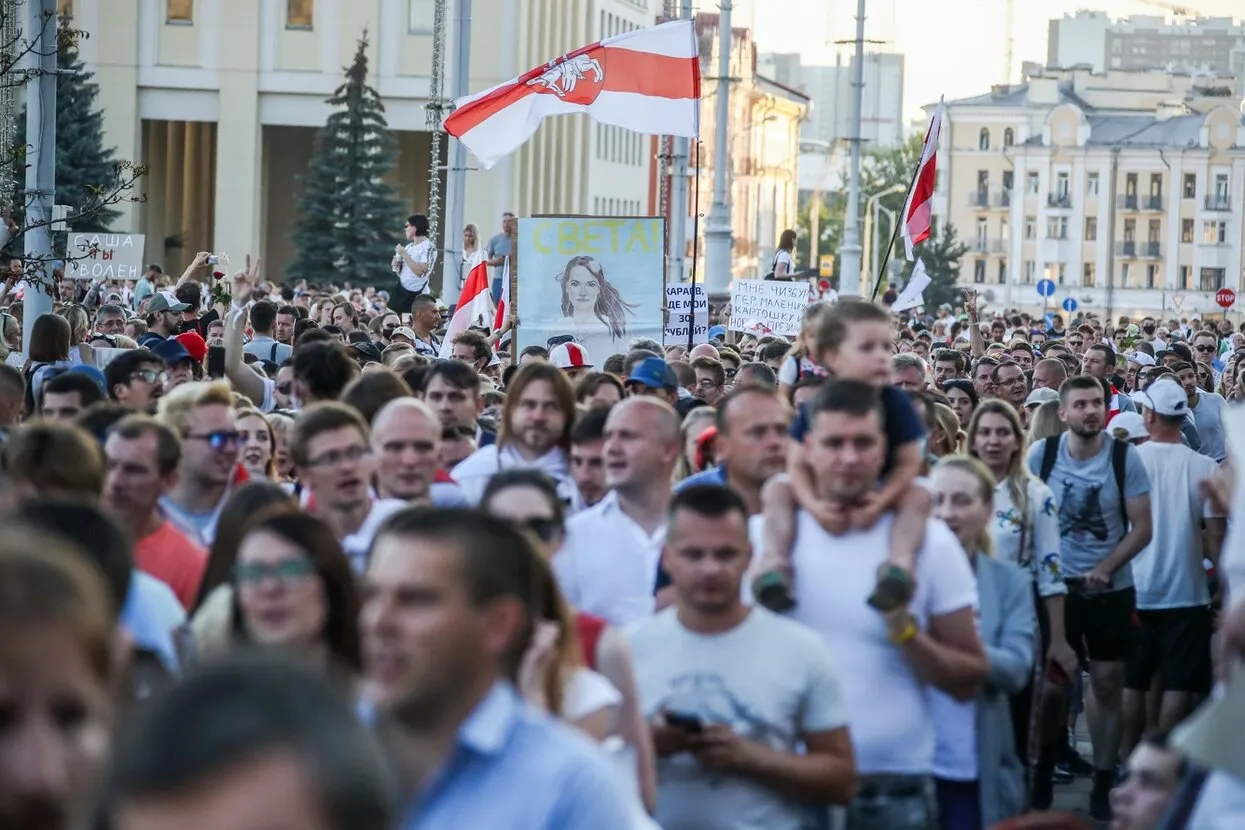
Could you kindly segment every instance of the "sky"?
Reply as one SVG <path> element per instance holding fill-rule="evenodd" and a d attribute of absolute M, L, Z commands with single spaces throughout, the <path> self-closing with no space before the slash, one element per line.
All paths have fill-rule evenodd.
<path fill-rule="evenodd" d="M 904 113 L 911 118 L 922 118 L 920 107 L 944 95 L 949 100 L 988 92 L 991 84 L 1005 82 L 1005 0 L 867 0 L 866 39 L 887 41 L 888 45 L 871 47 L 906 54 Z M 835 49 L 851 50 L 852 45 L 835 46 L 834 41 L 855 39 L 856 0 L 734 0 L 734 26 L 751 26 L 760 52 L 801 52 L 805 63 L 834 63 Z M 1132 15 L 1159 15 L 1165 13 L 1138 0 L 1014 0 L 1015 40 L 1012 82 L 1018 82 L 1021 61 L 1045 61 L 1048 20 L 1085 8 L 1104 11 L 1116 18 Z M 1179 4 L 1207 16 L 1243 16 L 1243 0 L 1175 0 Z M 716 0 L 701 0 L 698 4 L 705 12 L 718 7 Z"/>

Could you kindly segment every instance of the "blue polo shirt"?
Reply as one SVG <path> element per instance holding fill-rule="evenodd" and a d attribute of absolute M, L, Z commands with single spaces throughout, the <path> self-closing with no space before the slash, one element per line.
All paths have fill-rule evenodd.
<path fill-rule="evenodd" d="M 677 493 L 691 486 L 709 484 L 727 486 L 727 470 L 723 464 L 692 475 L 676 483 L 673 489 Z"/>

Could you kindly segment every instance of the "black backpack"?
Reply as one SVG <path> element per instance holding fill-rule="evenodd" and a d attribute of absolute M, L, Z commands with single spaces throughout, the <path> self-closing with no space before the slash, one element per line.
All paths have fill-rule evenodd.
<path fill-rule="evenodd" d="M 1129 525 L 1125 500 L 1125 484 L 1128 444 L 1109 436 L 1104 436 L 1105 439 L 1112 442 L 1112 455 L 1111 464 L 1119 494 L 1119 499 L 1122 521 L 1127 532 Z M 1045 483 L 1048 481 L 1058 457 L 1061 435 L 1043 439 L 1042 459 L 1038 477 Z"/>

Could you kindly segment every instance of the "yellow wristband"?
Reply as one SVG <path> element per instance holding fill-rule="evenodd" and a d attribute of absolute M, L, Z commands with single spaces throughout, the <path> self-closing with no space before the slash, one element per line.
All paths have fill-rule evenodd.
<path fill-rule="evenodd" d="M 900 645 L 905 645 L 910 642 L 916 637 L 918 630 L 915 621 L 910 617 L 907 624 L 903 630 L 897 634 L 890 634 L 889 638 L 893 644 Z"/>

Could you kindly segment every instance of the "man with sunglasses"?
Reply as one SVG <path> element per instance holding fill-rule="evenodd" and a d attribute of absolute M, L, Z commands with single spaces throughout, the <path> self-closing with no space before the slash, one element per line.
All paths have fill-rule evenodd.
<path fill-rule="evenodd" d="M 165 367 L 162 359 L 147 349 L 141 348 L 124 352 L 108 363 L 104 371 L 107 390 L 112 400 L 136 412 L 154 413 L 158 401 L 163 393 L 162 375 Z"/>

